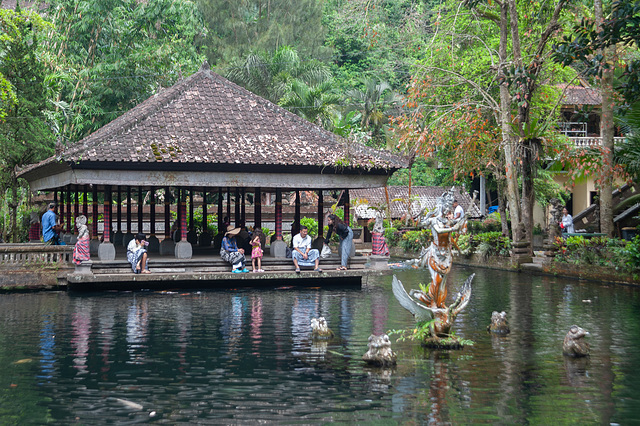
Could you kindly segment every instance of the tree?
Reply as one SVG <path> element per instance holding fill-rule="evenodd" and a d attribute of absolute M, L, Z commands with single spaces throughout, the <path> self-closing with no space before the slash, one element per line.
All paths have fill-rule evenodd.
<path fill-rule="evenodd" d="M 309 86 L 316 85 L 325 81 L 330 78 L 330 73 L 327 67 L 318 61 L 313 60 L 307 61 L 301 60 L 295 48 L 288 46 L 282 46 L 271 53 L 249 54 L 242 64 L 232 65 L 225 76 L 231 80 L 257 95 L 276 103 L 290 92 L 293 81 L 298 80 Z"/>
<path fill-rule="evenodd" d="M 532 211 L 534 199 L 533 185 L 535 173 L 554 114 L 553 103 L 538 96 L 541 79 L 552 81 L 555 73 L 548 69 L 548 43 L 560 27 L 560 18 L 567 1 L 518 3 L 513 0 L 493 1 L 469 0 L 462 3 L 447 1 L 431 25 L 432 36 L 430 49 L 414 75 L 407 104 L 413 111 L 398 122 L 398 129 L 408 135 L 402 141 L 406 147 L 431 155 L 442 150 L 442 143 L 448 140 L 450 145 L 448 150 L 468 164 L 476 164 L 482 174 L 485 167 L 493 168 L 506 193 L 513 226 L 522 223 L 527 234 L 526 238 L 531 241 L 533 225 Z M 461 140 L 467 147 L 463 152 L 454 146 Z M 534 104 L 543 108 L 532 109 Z M 514 238 L 524 238 L 514 234 Z M 473 157 L 474 153 L 482 157 Z"/>
<path fill-rule="evenodd" d="M 387 82 L 381 82 L 375 78 L 370 78 L 361 82 L 365 89 L 353 89 L 348 91 L 347 94 L 349 105 L 346 111 L 355 110 L 359 111 L 362 117 L 361 126 L 365 129 L 370 129 L 372 137 L 376 144 L 384 146 L 386 141 L 383 130 L 383 126 L 388 123 L 388 114 L 391 108 L 395 107 L 401 99 L 391 88 Z"/>
<path fill-rule="evenodd" d="M 62 120 L 60 133 L 64 140 L 73 142 L 108 123 L 161 89 L 172 85 L 179 79 L 196 71 L 204 60 L 195 47 L 198 40 L 206 34 L 201 17 L 194 3 L 190 1 L 162 0 L 143 2 L 132 0 L 51 0 L 46 11 L 55 26 L 49 33 L 44 47 L 47 61 L 56 72 L 66 74 L 56 101 L 58 113 L 65 107 L 65 114 L 58 114 Z"/>
<path fill-rule="evenodd" d="M 289 93 L 281 100 L 280 105 L 292 112 L 302 117 L 311 122 L 319 125 L 330 131 L 333 125 L 334 107 L 340 104 L 341 97 L 335 93 L 335 89 L 331 80 L 324 81 L 316 85 L 310 86 L 303 82 L 295 79 L 291 84 Z"/>
<path fill-rule="evenodd" d="M 197 0 L 198 6 L 205 20 L 209 34 L 202 41 L 205 55 L 212 65 L 224 68 L 253 52 L 271 52 L 283 46 L 294 46 L 296 50 L 306 57 L 318 57 L 329 56 L 328 49 L 323 45 L 325 30 L 321 23 L 324 3 L 316 0 L 242 0 L 235 1 L 224 0 Z"/>
<path fill-rule="evenodd" d="M 21 10 L 18 4 L 15 10 L 0 9 L 0 72 L 10 84 L 13 94 L 7 95 L 15 101 L 3 104 L 6 114 L 0 125 L 0 141 L 1 187 L 3 196 L 10 189 L 8 199 L 11 212 L 11 240 L 17 243 L 17 224 L 18 188 L 19 184 L 16 174 L 16 168 L 41 160 L 53 153 L 53 136 L 44 116 L 47 106 L 47 91 L 45 85 L 47 71 L 39 54 L 40 43 L 50 25 L 34 12 Z"/>
<path fill-rule="evenodd" d="M 618 53 L 618 46 L 635 43 L 636 48 L 640 40 L 640 2 L 627 0 L 613 1 L 608 11 L 601 0 L 594 0 L 594 18 L 584 17 L 579 24 L 575 24 L 571 33 L 563 38 L 562 42 L 555 45 L 554 59 L 566 66 L 576 63 L 582 65 L 585 75 L 598 77 L 602 99 L 601 114 L 601 130 L 602 146 L 600 150 L 601 161 L 597 172 L 600 190 L 600 220 L 601 232 L 613 237 L 615 229 L 613 223 L 613 206 L 612 195 L 614 178 L 616 173 L 614 159 L 614 111 L 616 103 L 616 89 L 614 85 L 614 74 L 619 62 Z M 637 55 L 630 55 L 628 61 L 622 66 L 623 70 L 620 76 L 621 83 L 617 89 L 630 104 L 640 97 L 640 79 L 637 70 L 640 65 Z"/>

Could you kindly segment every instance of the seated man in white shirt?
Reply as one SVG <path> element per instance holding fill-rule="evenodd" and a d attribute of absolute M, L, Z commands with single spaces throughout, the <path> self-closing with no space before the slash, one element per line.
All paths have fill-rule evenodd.
<path fill-rule="evenodd" d="M 292 242 L 292 257 L 296 273 L 300 273 L 300 266 L 315 266 L 315 271 L 318 272 L 323 272 L 319 267 L 320 252 L 316 249 L 312 249 L 311 246 L 312 241 L 310 236 L 308 234 L 308 228 L 303 225 L 300 228 L 300 233 L 294 236 Z"/>
<path fill-rule="evenodd" d="M 454 200 L 452 207 L 454 208 L 453 218 L 456 219 L 462 219 L 462 218 L 464 215 L 464 209 L 458 204 L 457 200 Z"/>

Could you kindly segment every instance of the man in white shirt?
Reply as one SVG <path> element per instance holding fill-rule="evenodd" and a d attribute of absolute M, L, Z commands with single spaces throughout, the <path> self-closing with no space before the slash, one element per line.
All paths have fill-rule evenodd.
<path fill-rule="evenodd" d="M 308 234 L 308 228 L 303 225 L 300 228 L 300 233 L 294 236 L 292 242 L 292 258 L 296 269 L 296 273 L 300 273 L 300 266 L 315 266 L 315 271 L 318 272 L 323 272 L 319 267 L 320 252 L 316 249 L 312 249 L 311 246 L 312 241 L 310 236 Z"/>
<path fill-rule="evenodd" d="M 461 219 L 464 215 L 464 210 L 458 203 L 455 199 L 452 205 L 452 206 L 454 209 L 454 220 L 458 220 Z"/>

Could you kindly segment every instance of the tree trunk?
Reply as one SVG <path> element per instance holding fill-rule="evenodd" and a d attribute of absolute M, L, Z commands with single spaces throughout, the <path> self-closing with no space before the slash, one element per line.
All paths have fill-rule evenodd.
<path fill-rule="evenodd" d="M 11 213 L 11 222 L 10 226 L 11 230 L 11 241 L 16 244 L 18 239 L 17 218 L 17 208 L 18 204 L 17 202 L 18 198 L 17 187 L 17 179 L 15 175 L 15 171 L 12 171 L 11 176 L 11 188 L 12 198 L 9 204 L 10 209 Z"/>
<path fill-rule="evenodd" d="M 612 46 L 602 50 L 603 58 L 603 63 L 609 65 L 609 69 L 603 69 L 601 81 L 601 95 L 602 99 L 601 114 L 601 121 L 600 125 L 603 153 L 603 164 L 600 191 L 600 231 L 610 237 L 614 237 L 613 212 L 612 194 L 613 190 L 613 178 L 612 174 L 613 164 L 614 140 L 614 132 L 613 109 L 614 105 L 613 92 L 613 84 L 614 62 L 616 51 L 616 47 Z M 604 20 L 601 0 L 594 0 L 596 23 L 600 26 Z"/>
<path fill-rule="evenodd" d="M 500 118 L 503 142 L 503 147 L 505 155 L 506 193 L 513 229 L 520 222 L 519 201 L 518 190 L 516 156 L 516 142 L 513 137 L 510 125 L 511 119 L 511 98 L 507 82 L 500 83 Z M 508 16 L 509 12 L 507 3 L 502 3 L 501 7 L 500 32 L 500 44 L 499 51 L 500 63 L 502 68 L 501 75 L 505 76 L 504 68 L 508 67 L 507 49 L 509 28 L 508 30 L 509 21 Z"/>
<path fill-rule="evenodd" d="M 497 183 L 498 203 L 498 210 L 500 215 L 502 235 L 506 237 L 510 237 L 510 233 L 508 223 L 506 210 L 504 188 L 506 183 L 498 181 Z"/>

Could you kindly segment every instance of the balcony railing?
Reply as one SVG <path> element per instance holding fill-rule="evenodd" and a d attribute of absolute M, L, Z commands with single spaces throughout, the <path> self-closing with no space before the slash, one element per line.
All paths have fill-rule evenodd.
<path fill-rule="evenodd" d="M 33 243 L 27 243 L 23 244 L 0 244 L 0 266 L 12 266 L 10 267 L 31 265 L 72 266 L 73 246 L 69 245 L 65 246 L 58 246 Z"/>
<path fill-rule="evenodd" d="M 602 145 L 602 137 L 570 137 L 571 140 L 573 140 L 576 148 L 582 148 L 597 147 Z M 614 143 L 619 143 L 621 142 L 626 138 L 622 137 L 614 137 Z"/>

